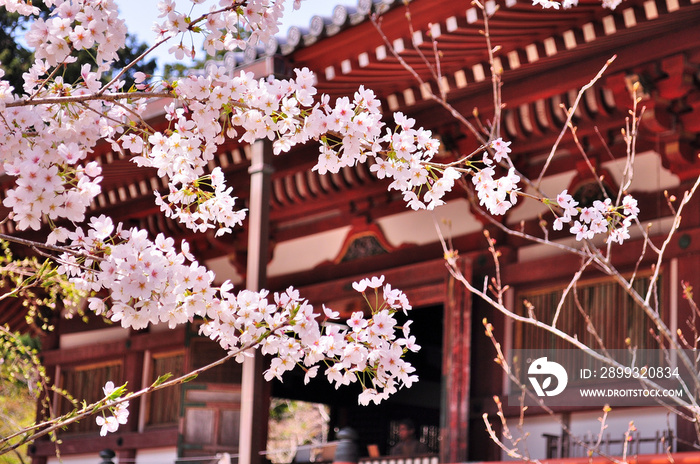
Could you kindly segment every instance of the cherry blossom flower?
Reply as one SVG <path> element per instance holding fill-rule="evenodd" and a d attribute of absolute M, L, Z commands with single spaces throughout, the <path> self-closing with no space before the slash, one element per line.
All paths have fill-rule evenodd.
<path fill-rule="evenodd" d="M 510 146 L 511 142 L 505 142 L 500 137 L 491 142 L 491 146 L 494 151 L 494 161 L 498 163 L 505 157 L 508 157 L 511 151 Z"/>
<path fill-rule="evenodd" d="M 117 431 L 120 424 L 123 425 L 128 422 L 129 411 L 128 410 L 129 402 L 125 401 L 114 403 L 120 398 L 115 396 L 115 392 L 118 390 L 112 381 L 108 381 L 102 389 L 106 399 L 107 411 L 113 415 L 108 416 L 103 414 L 96 417 L 97 426 L 100 426 L 100 435 L 104 436 L 109 432 L 113 433 Z"/>
<path fill-rule="evenodd" d="M 273 358 L 265 378 L 282 377 L 283 373 L 299 365 L 311 367 L 321 361 L 331 362 L 334 367 L 326 372 L 326 378 L 337 386 L 351 383 L 367 376 L 373 379 L 373 387 L 387 393 L 403 386 L 398 371 L 382 364 L 386 357 L 377 356 L 397 343 L 395 311 L 411 309 L 405 294 L 386 283 L 383 276 L 367 278 L 355 283 L 354 288 L 361 294 L 368 288 L 382 289 L 379 300 L 369 308 L 370 316 L 361 311 L 353 313 L 344 330 L 335 325 L 323 326 L 317 322 L 318 315 L 294 288 L 272 295 L 265 291 L 255 292 L 243 290 L 235 294 L 229 281 L 215 288 L 213 273 L 194 261 L 184 244 L 179 252 L 174 246 L 173 240 L 160 235 L 153 241 L 149 240 L 145 232 L 134 228 L 125 230 L 120 223 L 115 226 L 105 216 L 91 219 L 86 232 L 80 228 L 56 237 L 57 241 L 72 249 L 81 250 L 79 257 L 67 252 L 60 258 L 64 264 L 58 271 L 66 274 L 79 287 L 95 292 L 105 291 L 110 295 L 103 299 L 91 297 L 88 308 L 100 314 L 110 314 L 110 318 L 124 327 L 138 329 L 161 322 L 174 326 L 192 321 L 194 317 L 208 317 L 201 329 L 202 334 L 220 343 L 225 350 L 231 351 L 255 344 L 261 337 L 266 338 L 261 349 Z M 114 405 L 110 409 L 119 424 L 124 423 L 127 415 L 125 406 Z M 114 429 L 114 419 L 99 419 L 105 433 Z M 104 388 L 105 396 L 114 396 L 115 385 L 110 381 Z M 334 319 L 340 315 L 324 306 L 323 311 L 327 318 Z M 308 379 L 318 371 L 307 371 Z M 404 325 L 404 339 L 410 336 Z"/>
<path fill-rule="evenodd" d="M 324 305 L 323 306 L 324 315 L 329 319 L 338 319 L 340 315 L 339 312 L 331 310 Z"/>
<path fill-rule="evenodd" d="M 115 385 L 112 381 L 108 381 L 103 388 L 103 392 L 106 397 L 108 397 L 113 393 L 115 389 Z"/>
<path fill-rule="evenodd" d="M 100 436 L 106 436 L 108 432 L 114 433 L 118 430 L 119 424 L 118 419 L 113 416 L 106 417 L 102 416 L 97 416 L 96 419 L 97 425 L 101 427 L 100 432 Z"/>
<path fill-rule="evenodd" d="M 351 317 L 348 321 L 348 325 L 355 331 L 357 332 L 364 328 L 368 325 L 368 321 L 364 319 L 362 312 L 353 312 Z"/>
<path fill-rule="evenodd" d="M 412 309 L 405 294 L 384 281 L 384 276 L 362 279 L 351 286 L 369 306 L 341 325 L 327 323 L 295 289 L 272 295 L 267 292 L 235 291 L 229 282 L 216 287 L 213 273 L 196 261 L 185 241 L 177 248 L 173 239 L 160 234 L 153 240 L 144 230 L 128 229 L 105 216 L 89 217 L 89 208 L 101 193 L 102 170 L 92 153 L 102 139 L 141 167 L 151 168 L 168 183 L 166 193 L 154 192 L 155 202 L 164 214 L 195 231 L 224 235 L 241 225 L 246 215 L 221 169 L 214 166 L 215 155 L 228 136 L 246 144 L 262 138 L 272 139 L 275 155 L 287 152 L 295 146 L 317 139 L 319 154 L 314 170 L 326 175 L 367 162 L 376 177 L 388 180 L 412 210 L 438 208 L 459 179 L 470 175 L 479 201 L 491 214 L 504 215 L 517 203 L 520 179 L 512 167 L 504 174 L 512 144 L 497 137 L 485 145 L 494 151 L 493 160 L 484 152 L 482 170 L 467 162 L 458 169 L 432 162 L 440 147 L 439 140 L 402 112 L 384 115 L 377 94 L 361 85 L 353 95 L 335 99 L 317 93 L 315 73 L 306 68 L 295 70 L 292 79 L 255 79 L 252 73 L 229 74 L 221 67 L 172 82 L 155 82 L 142 73 L 135 75 L 138 90 L 161 89 L 172 101 L 164 107 L 167 130 L 159 132 L 140 124 L 146 100 L 127 93 L 121 78 L 102 84 L 125 42 L 126 28 L 113 1 L 87 2 L 70 0 L 47 3 L 53 13 L 33 20 L 23 40 L 36 49 L 35 60 L 25 74 L 22 89 L 13 89 L 0 73 L 0 102 L 4 123 L 0 133 L 0 161 L 6 174 L 17 179 L 3 200 L 18 230 L 52 228 L 46 242 L 70 249 L 59 257 L 57 271 L 69 278 L 77 288 L 89 293 L 88 309 L 128 328 L 138 329 L 162 322 L 171 327 L 203 317 L 202 333 L 242 360 L 246 349 L 262 341 L 261 350 L 273 357 L 267 378 L 279 377 L 298 364 L 306 370 L 305 382 L 317 375 L 320 363 L 326 363 L 325 378 L 336 386 L 362 381 L 360 403 L 377 402 L 416 381 L 413 368 L 402 357 L 404 351 L 419 349 L 406 323 L 398 340 L 395 313 Z M 283 10 L 283 0 L 248 0 L 241 9 L 222 1 L 221 8 L 197 11 L 200 2 L 193 2 L 189 11 L 179 11 L 174 0 L 159 1 L 159 21 L 154 27 L 162 39 L 172 38 L 170 50 L 178 60 L 196 53 L 186 39 L 189 34 L 202 33 L 208 53 L 254 46 L 273 37 Z M 621 243 L 629 237 L 629 227 L 639 211 L 636 200 L 628 195 L 619 206 L 607 200 L 582 209 L 565 190 L 556 197 L 563 214 L 554 221 L 555 230 L 577 218 L 569 231 L 580 241 L 605 233 L 609 242 Z M 102 436 L 128 421 L 128 403 L 111 398 L 107 415 L 96 417 Z M 83 49 L 95 47 L 94 64 L 83 65 L 77 82 L 65 82 L 58 71 Z M 38 9 L 22 1 L 0 0 L 0 5 L 23 15 L 38 15 Z M 62 105 L 32 104 L 32 100 L 67 98 Z M 106 397 L 114 396 L 117 390 L 111 381 L 102 389 Z M 337 320 L 339 313 L 323 306 L 324 318 Z M 558 1 L 534 0 L 544 7 L 560 8 Z M 365 296 L 367 289 L 374 289 L 375 298 Z M 74 226 L 54 227 L 60 221 Z M 565 0 L 564 8 L 576 2 Z"/>
<path fill-rule="evenodd" d="M 623 208 L 623 213 L 630 216 L 635 217 L 639 214 L 639 209 L 637 205 L 637 200 L 630 195 L 626 195 L 623 199 L 622 204 Z"/>

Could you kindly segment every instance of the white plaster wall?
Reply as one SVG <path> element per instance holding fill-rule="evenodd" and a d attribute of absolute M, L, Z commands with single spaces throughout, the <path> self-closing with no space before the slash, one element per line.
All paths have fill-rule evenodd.
<path fill-rule="evenodd" d="M 97 452 L 93 454 L 67 455 L 62 455 L 60 461 L 56 456 L 47 458 L 47 464 L 98 464 L 102 462 L 102 460 Z M 119 464 L 118 459 L 115 457 L 113 460 L 114 464 Z"/>
<path fill-rule="evenodd" d="M 130 331 L 124 329 L 120 326 L 108 328 L 76 333 L 59 335 L 59 344 L 60 348 L 73 348 L 92 344 L 112 342 L 127 339 Z"/>
<path fill-rule="evenodd" d="M 347 226 L 329 231 L 279 243 L 275 246 L 273 259 L 268 265 L 267 272 L 270 277 L 311 269 L 323 262 L 334 259 L 337 255 L 351 227 Z"/>
<path fill-rule="evenodd" d="M 680 182 L 678 177 L 662 166 L 660 156 L 652 151 L 638 154 L 635 158 L 632 183 L 627 190 L 631 192 L 650 192 L 677 187 Z M 537 201 L 525 198 L 521 200 L 508 216 L 508 222 L 513 225 L 521 221 L 535 218 L 541 213 L 547 211 L 547 207 Z M 541 186 L 541 191 L 551 199 L 569 186 L 576 173 L 572 171 L 565 173 L 544 177 Z M 618 159 L 602 163 L 602 167 L 606 169 L 612 176 L 616 185 L 620 185 L 624 177 L 626 159 Z M 524 192 L 535 194 L 534 189 L 528 188 Z"/>
<path fill-rule="evenodd" d="M 432 211 L 423 210 L 417 211 L 410 210 L 397 214 L 381 218 L 377 222 L 391 245 L 396 247 L 406 243 L 421 245 L 438 241 L 438 236 L 436 231 L 435 224 L 439 225 L 445 237 L 455 236 L 481 231 L 481 224 L 469 210 L 469 202 L 465 199 L 459 199 L 450 202 Z"/>
<path fill-rule="evenodd" d="M 536 244 L 518 248 L 518 255 L 519 262 L 526 262 L 561 255 L 564 251 L 552 245 Z M 657 236 L 661 234 L 666 234 L 670 231 L 674 221 L 674 217 L 667 217 L 654 220 L 649 231 L 650 236 Z M 575 248 L 581 248 L 581 243 L 576 241 L 574 236 L 555 241 L 555 243 Z M 637 239 L 642 237 L 644 231 L 635 224 L 630 229 L 630 239 Z M 605 247 L 605 238 L 601 236 L 592 241 L 600 247 Z M 641 227 L 646 227 L 647 223 L 643 223 Z"/>
<path fill-rule="evenodd" d="M 540 202 L 529 198 L 520 198 L 515 206 L 508 215 L 508 222 L 511 224 L 516 224 L 524 220 L 535 218 L 540 214 L 548 211 L 548 208 Z M 545 177 L 540 186 L 540 191 L 548 197 L 553 198 L 560 192 L 568 187 L 575 174 L 574 172 L 568 172 L 546 177 Z M 532 195 L 538 195 L 535 189 L 529 187 L 525 189 L 525 185 L 521 181 L 521 187 L 523 191 Z"/>
<path fill-rule="evenodd" d="M 159 448 L 138 450 L 136 454 L 135 464 L 173 464 L 177 458 L 177 447 L 167 447 L 165 448 Z"/>
<path fill-rule="evenodd" d="M 680 183 L 678 177 L 662 166 L 661 160 L 661 156 L 652 151 L 648 151 L 636 155 L 634 162 L 633 179 L 629 191 L 650 192 L 677 187 Z M 619 159 L 603 163 L 603 167 L 607 169 L 614 178 L 617 185 L 622 182 L 626 159 Z"/>
<path fill-rule="evenodd" d="M 480 231 L 481 225 L 470 212 L 467 200 L 460 199 L 448 203 L 432 211 L 415 211 L 408 209 L 404 212 L 381 218 L 377 222 L 390 245 L 396 247 L 406 243 L 419 245 L 439 241 L 435 226 L 437 222 L 446 238 Z M 267 265 L 268 276 L 275 276 L 312 269 L 323 262 L 335 259 L 341 251 L 341 247 L 351 230 L 350 226 L 283 242 L 276 244 L 272 261 Z M 217 281 L 222 281 L 228 278 L 235 282 L 230 276 L 236 276 L 235 272 L 227 262 L 218 260 Z M 217 260 L 211 260 L 208 265 Z"/>
<path fill-rule="evenodd" d="M 204 263 L 207 268 L 215 273 L 215 283 L 220 284 L 227 280 L 231 281 L 235 285 L 242 283 L 244 279 L 237 271 L 235 267 L 231 265 L 229 258 L 227 255 L 208 260 Z"/>
<path fill-rule="evenodd" d="M 174 464 L 177 458 L 177 447 L 165 447 L 163 448 L 143 449 L 137 451 L 135 460 L 121 463 L 122 464 Z M 102 462 L 98 452 L 93 454 L 67 455 L 62 455 L 61 460 L 55 457 L 49 457 L 46 464 L 98 464 Z M 115 457 L 112 461 L 116 464 L 120 464 L 119 458 Z"/>

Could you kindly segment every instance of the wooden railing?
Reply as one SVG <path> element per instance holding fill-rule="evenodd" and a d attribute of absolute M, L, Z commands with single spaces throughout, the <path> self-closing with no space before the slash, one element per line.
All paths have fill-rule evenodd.
<path fill-rule="evenodd" d="M 409 457 L 398 457 L 394 456 L 374 457 L 368 457 L 360 458 L 358 464 L 439 464 L 439 457 L 435 455 L 425 455 L 427 456 Z"/>
<path fill-rule="evenodd" d="M 648 454 L 635 456 L 628 459 L 627 463 L 634 464 L 700 464 L 700 452 L 677 452 L 670 455 L 664 454 Z M 579 457 L 577 458 L 555 458 L 544 461 L 547 464 L 612 464 L 611 458 L 601 457 Z M 483 461 L 478 463 L 472 462 L 469 464 L 513 464 L 519 461 Z"/>
<path fill-rule="evenodd" d="M 623 444 L 627 441 L 624 436 L 614 437 L 609 434 L 604 435 L 598 444 L 598 436 L 586 435 L 578 442 L 566 436 L 542 434 L 546 441 L 546 459 L 588 456 L 588 451 L 594 448 L 607 455 L 612 456 L 622 455 Z M 668 450 L 672 452 L 675 451 L 675 438 L 672 430 L 664 430 L 656 432 L 654 437 L 642 437 L 639 432 L 633 433 L 628 441 L 627 448 L 627 455 L 631 456 L 650 453 L 649 449 L 642 449 L 642 445 L 646 443 L 654 443 L 654 454 L 663 454 Z"/>

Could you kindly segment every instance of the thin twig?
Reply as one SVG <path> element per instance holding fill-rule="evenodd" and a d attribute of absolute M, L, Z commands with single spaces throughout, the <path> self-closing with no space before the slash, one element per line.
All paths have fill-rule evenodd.
<path fill-rule="evenodd" d="M 552 147 L 552 148 L 543 168 L 538 177 L 536 184 L 541 185 L 542 180 L 549 166 L 564 135 L 568 128 L 570 123 L 584 93 L 594 85 L 602 76 L 607 69 L 612 63 L 616 59 L 616 55 L 615 55 L 609 59 L 590 82 L 582 87 L 579 91 L 573 105 L 567 112 L 567 118 L 565 124 Z"/>
<path fill-rule="evenodd" d="M 174 95 L 170 92 L 145 92 L 138 91 L 134 92 L 117 92 L 100 95 L 95 93 L 91 94 L 70 96 L 48 97 L 33 99 L 20 99 L 6 104 L 5 107 L 9 108 L 29 106 L 48 105 L 61 105 L 71 103 L 82 103 L 92 101 L 107 101 L 111 102 L 123 99 L 131 99 L 174 98 Z"/>

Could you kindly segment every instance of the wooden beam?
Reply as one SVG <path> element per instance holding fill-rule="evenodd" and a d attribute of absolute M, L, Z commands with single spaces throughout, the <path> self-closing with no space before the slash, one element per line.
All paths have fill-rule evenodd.
<path fill-rule="evenodd" d="M 177 426 L 138 432 L 125 432 L 119 431 L 100 438 L 96 432 L 90 436 L 85 435 L 72 437 L 67 434 L 62 434 L 60 448 L 63 457 L 75 454 L 97 453 L 105 449 L 111 449 L 117 452 L 148 448 L 173 447 L 177 445 L 178 437 L 178 431 Z M 56 451 L 55 444 L 47 440 L 39 440 L 33 446 L 32 458 L 55 456 Z M 90 417 L 85 420 L 94 420 L 94 417 Z"/>
<path fill-rule="evenodd" d="M 467 444 L 469 416 L 471 374 L 470 369 L 471 341 L 471 293 L 458 281 L 450 275 L 447 285 L 444 318 L 443 361 L 443 392 L 441 411 L 441 431 L 440 462 L 466 462 L 468 458 L 467 453 Z M 459 263 L 462 272 L 469 280 L 471 277 L 471 263 L 463 258 Z"/>
<path fill-rule="evenodd" d="M 90 363 L 107 359 L 120 359 L 130 352 L 141 352 L 147 350 L 160 350 L 181 347 L 184 343 L 186 329 L 182 326 L 177 329 L 155 334 L 146 333 L 133 335 L 128 339 L 113 342 L 98 344 L 91 344 L 89 350 L 82 346 L 74 348 L 45 351 L 41 353 L 44 364 L 48 366 Z"/>
<path fill-rule="evenodd" d="M 59 349 L 42 353 L 41 357 L 45 366 L 51 366 L 72 364 L 76 364 L 117 359 L 121 359 L 127 350 L 126 345 L 126 340 L 100 344 L 91 344 L 88 351 L 84 346 L 80 347 L 68 349 Z"/>
<path fill-rule="evenodd" d="M 545 282 L 549 285 L 555 285 L 556 281 L 552 273 L 552 264 L 556 260 L 557 275 L 561 281 L 568 281 L 572 274 L 578 270 L 581 264 L 581 258 L 571 253 L 534 261 L 521 262 L 505 265 L 502 269 L 502 275 L 504 283 L 523 286 Z M 624 244 L 613 249 L 612 264 L 620 270 L 632 270 L 639 263 L 642 269 L 655 263 L 657 258 L 647 253 L 644 259 L 639 260 L 643 246 L 642 239 L 628 241 Z M 687 255 L 691 253 L 700 253 L 700 228 L 678 230 L 675 239 L 671 241 L 665 252 L 666 259 Z M 659 246 L 663 237 L 654 237 L 652 241 Z M 591 273 L 598 272 L 597 268 L 591 268 Z"/>
<path fill-rule="evenodd" d="M 609 57 L 616 53 L 617 58 L 610 67 L 608 73 L 623 72 L 627 69 L 690 50 L 697 49 L 700 42 L 700 29 L 696 27 L 700 18 L 700 6 L 695 6 L 690 8 L 682 14 L 682 19 L 675 17 L 663 17 L 651 22 L 640 25 L 634 30 L 597 44 L 593 43 L 578 53 L 563 53 L 555 57 L 543 59 L 523 67 L 505 72 L 503 78 L 503 102 L 512 108 L 522 104 L 565 92 L 572 88 L 585 84 L 594 76 Z M 451 104 L 460 112 L 469 115 L 475 107 L 482 109 L 491 107 L 492 101 L 490 79 L 482 82 L 471 83 L 463 89 L 456 90 L 448 95 Z M 403 109 L 412 117 L 416 118 L 419 124 L 431 121 L 431 127 L 451 121 L 451 115 L 445 111 L 436 111 L 431 101 L 415 104 L 415 109 Z M 644 36 L 644 43 L 640 42 L 639 36 Z"/>
<path fill-rule="evenodd" d="M 130 338 L 130 350 L 135 351 L 155 350 L 162 351 L 183 347 L 185 343 L 187 329 L 183 324 L 176 328 L 161 332 L 151 333 L 141 333 L 133 334 Z"/>
<path fill-rule="evenodd" d="M 363 272 L 353 275 L 348 275 L 324 282 L 297 286 L 301 294 L 313 304 L 319 304 L 324 303 L 344 314 L 363 310 L 365 306 L 360 295 L 351 286 L 352 282 L 360 280 L 371 275 L 385 275 L 385 281 L 399 288 L 405 292 L 412 306 L 425 306 L 442 303 L 445 297 L 442 290 L 447 273 L 443 259 L 433 259 L 431 260 L 398 266 L 396 264 L 392 267 L 380 270 L 368 268 Z"/>

